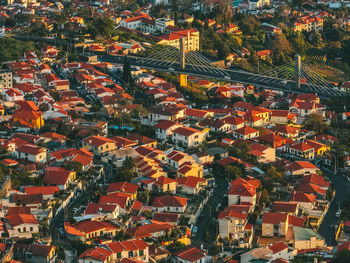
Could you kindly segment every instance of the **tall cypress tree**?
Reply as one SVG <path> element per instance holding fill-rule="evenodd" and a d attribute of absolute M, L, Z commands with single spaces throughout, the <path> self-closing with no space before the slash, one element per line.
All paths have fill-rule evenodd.
<path fill-rule="evenodd" d="M 130 63 L 126 54 L 125 56 L 123 68 L 123 75 L 122 77 L 125 82 L 130 83 L 131 79 L 132 81 L 131 70 Z"/>

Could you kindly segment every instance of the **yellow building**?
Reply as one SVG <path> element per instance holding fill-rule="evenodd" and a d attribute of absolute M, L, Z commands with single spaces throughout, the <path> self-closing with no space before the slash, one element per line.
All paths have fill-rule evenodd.
<path fill-rule="evenodd" d="M 5 110 L 4 106 L 0 105 L 0 116 L 4 116 L 5 112 Z"/>
<path fill-rule="evenodd" d="M 156 43 L 160 45 L 171 46 L 175 47 L 179 49 L 180 47 L 180 39 L 184 38 L 184 49 L 188 51 L 198 51 L 199 49 L 199 33 L 200 32 L 195 29 L 191 29 L 187 30 L 184 30 L 171 33 L 160 36 L 161 40 Z"/>
<path fill-rule="evenodd" d="M 314 148 L 314 154 L 317 155 L 323 155 L 328 152 L 330 151 L 330 146 L 318 142 L 313 140 L 305 140 L 305 143 L 313 148 Z"/>
<path fill-rule="evenodd" d="M 22 125 L 23 126 L 34 129 L 40 129 L 44 124 L 43 116 L 42 112 L 38 111 L 19 111 L 13 115 L 13 120 L 16 124 L 16 122 Z"/>
<path fill-rule="evenodd" d="M 103 156 L 107 154 L 110 151 L 116 150 L 116 142 L 111 139 L 105 137 L 99 136 L 90 136 L 82 140 L 82 146 L 95 154 Z"/>

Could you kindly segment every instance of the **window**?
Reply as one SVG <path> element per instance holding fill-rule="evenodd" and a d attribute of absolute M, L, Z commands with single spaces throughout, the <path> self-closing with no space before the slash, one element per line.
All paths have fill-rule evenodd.
<path fill-rule="evenodd" d="M 118 259 L 121 258 L 121 253 L 117 253 L 117 257 Z"/>
<path fill-rule="evenodd" d="M 144 255 L 144 251 L 142 250 L 139 251 L 139 256 L 143 256 Z"/>
<path fill-rule="evenodd" d="M 128 255 L 129 257 L 133 257 L 133 251 L 129 251 Z"/>
<path fill-rule="evenodd" d="M 30 227 L 30 231 L 32 232 L 33 231 L 33 227 Z"/>

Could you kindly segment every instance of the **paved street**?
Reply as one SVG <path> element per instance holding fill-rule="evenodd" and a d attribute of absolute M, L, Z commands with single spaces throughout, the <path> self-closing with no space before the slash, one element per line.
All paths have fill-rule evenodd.
<path fill-rule="evenodd" d="M 192 244 L 199 247 L 202 243 L 205 249 L 210 248 L 211 244 L 212 243 L 208 243 L 206 237 L 206 233 L 207 229 L 209 229 L 212 218 L 210 215 L 210 209 L 212 214 L 214 214 L 216 209 L 218 205 L 222 203 L 224 196 L 227 192 L 227 182 L 224 178 L 218 177 L 215 178 L 216 185 L 213 195 L 209 200 L 208 203 L 210 205 L 211 209 L 208 206 L 203 210 L 202 215 L 198 221 L 197 224 L 198 229 L 197 234 L 195 240 L 193 240 Z"/>
<path fill-rule="evenodd" d="M 338 224 L 338 219 L 335 215 L 339 207 L 342 209 L 348 200 L 350 193 L 350 184 L 343 176 L 339 175 L 335 175 L 327 171 L 323 170 L 323 173 L 327 175 L 332 182 L 336 191 L 335 197 L 319 229 L 319 233 L 325 238 L 327 245 L 336 245 L 335 236 L 335 231 L 333 226 Z"/>

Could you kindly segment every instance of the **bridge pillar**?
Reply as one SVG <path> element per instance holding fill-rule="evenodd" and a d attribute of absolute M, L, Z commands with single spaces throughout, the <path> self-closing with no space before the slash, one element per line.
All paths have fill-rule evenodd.
<path fill-rule="evenodd" d="M 180 84 L 181 87 L 186 87 L 187 85 L 187 79 L 188 75 L 184 74 L 180 74 L 179 76 Z"/>
<path fill-rule="evenodd" d="M 295 64 L 296 78 L 297 88 L 300 89 L 300 85 L 301 69 L 301 56 L 298 54 L 296 54 L 295 59 Z"/>
<path fill-rule="evenodd" d="M 179 54 L 180 56 L 179 55 L 180 62 L 180 66 L 183 70 L 185 67 L 185 38 L 181 38 L 180 41 L 180 50 Z"/>

